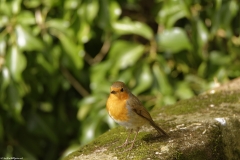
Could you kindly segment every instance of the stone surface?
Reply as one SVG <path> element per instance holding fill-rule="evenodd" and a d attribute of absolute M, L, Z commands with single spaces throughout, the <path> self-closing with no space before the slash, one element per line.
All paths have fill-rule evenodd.
<path fill-rule="evenodd" d="M 122 159 L 159 159 L 166 160 L 170 159 L 193 160 L 199 160 L 212 159 L 210 160 L 240 159 L 240 79 L 236 79 L 229 83 L 221 86 L 204 94 L 198 96 L 187 100 L 179 101 L 176 105 L 166 106 L 152 111 L 153 118 L 163 129 L 169 133 L 170 138 L 159 136 L 155 130 L 149 126 L 143 128 L 140 133 L 135 143 L 135 147 L 130 152 L 124 152 L 124 148 L 115 148 L 123 143 L 127 135 L 127 133 L 125 129 L 121 127 L 116 128 L 109 131 L 99 137 L 91 143 L 74 152 L 65 158 L 66 160 L 103 159 L 107 160 Z"/>

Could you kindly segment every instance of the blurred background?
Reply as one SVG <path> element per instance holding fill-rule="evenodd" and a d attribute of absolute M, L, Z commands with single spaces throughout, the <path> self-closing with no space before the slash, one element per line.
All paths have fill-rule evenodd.
<path fill-rule="evenodd" d="M 20 157 L 32 159 L 60 159 L 70 152 L 91 141 L 99 135 L 116 126 L 105 111 L 105 103 L 109 93 L 110 85 L 117 80 L 124 81 L 129 87 L 140 99 L 148 110 L 165 105 L 173 104 L 179 100 L 186 99 L 201 93 L 220 84 L 240 76 L 240 15 L 239 0 L 103 0 L 0 0 L 0 153 L 0 157 Z"/>

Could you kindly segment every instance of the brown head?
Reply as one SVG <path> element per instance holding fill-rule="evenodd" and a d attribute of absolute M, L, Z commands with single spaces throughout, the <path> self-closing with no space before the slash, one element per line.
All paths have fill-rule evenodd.
<path fill-rule="evenodd" d="M 127 99 L 130 93 L 129 89 L 127 87 L 123 82 L 117 81 L 113 83 L 110 89 L 110 96 L 115 96 L 120 99 Z"/>

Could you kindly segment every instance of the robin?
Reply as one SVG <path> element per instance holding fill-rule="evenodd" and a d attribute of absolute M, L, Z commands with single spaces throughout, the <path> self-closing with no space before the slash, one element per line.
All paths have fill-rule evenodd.
<path fill-rule="evenodd" d="M 132 149 L 140 128 L 144 125 L 149 124 L 155 128 L 158 132 L 159 134 L 163 134 L 167 136 L 169 135 L 162 129 L 153 121 L 151 116 L 149 113 L 143 106 L 139 99 L 134 95 L 133 95 L 124 83 L 119 81 L 115 81 L 112 85 L 110 89 L 110 94 L 107 101 L 106 106 L 108 112 L 111 118 L 119 124 L 125 127 L 130 130 L 130 131 L 125 142 L 120 146 L 118 147 L 123 147 L 127 145 L 129 136 L 130 135 L 132 131 L 136 131 L 136 133 L 133 141 L 132 144 L 128 150 Z"/>

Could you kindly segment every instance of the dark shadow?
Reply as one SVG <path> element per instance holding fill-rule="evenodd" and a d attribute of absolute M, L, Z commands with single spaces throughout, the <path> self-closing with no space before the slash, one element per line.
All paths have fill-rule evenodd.
<path fill-rule="evenodd" d="M 170 138 L 164 135 L 154 134 L 147 134 L 141 139 L 144 141 L 148 143 L 153 143 L 161 141 L 165 141 L 169 139 Z"/>

